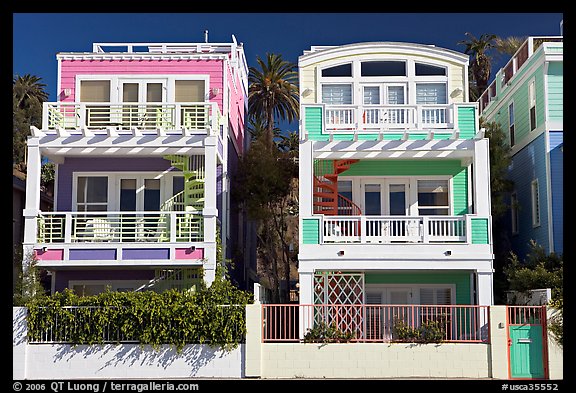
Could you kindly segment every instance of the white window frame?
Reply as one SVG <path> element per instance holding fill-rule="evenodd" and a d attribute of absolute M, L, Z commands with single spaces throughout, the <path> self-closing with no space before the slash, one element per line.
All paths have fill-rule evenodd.
<path fill-rule="evenodd" d="M 161 172 L 153 171 L 145 171 L 137 172 L 133 171 L 108 173 L 102 172 L 74 172 L 72 179 L 72 203 L 71 207 L 72 211 L 77 212 L 78 210 L 77 193 L 78 177 L 108 177 L 107 211 L 119 211 L 120 207 L 120 179 L 132 178 L 141 179 L 139 183 L 137 179 L 137 187 L 143 186 L 143 179 L 160 179 L 160 188 L 161 204 L 172 196 L 173 186 L 173 178 L 177 176 L 183 176 L 182 172 L 177 172 L 166 170 Z"/>
<path fill-rule="evenodd" d="M 514 101 L 513 100 L 508 103 L 507 107 L 508 123 L 508 138 L 510 143 L 510 147 L 514 147 L 516 144 L 516 135 L 515 122 L 516 114 Z M 510 113 L 511 113 L 510 108 L 512 108 L 513 116 L 513 122 L 510 121 L 511 118 Z M 514 125 L 513 137 L 514 136 L 512 139 L 512 134 L 511 129 Z"/>
<path fill-rule="evenodd" d="M 511 233 L 516 236 L 519 232 L 519 221 L 518 200 L 517 193 L 518 192 L 514 191 L 511 194 Z"/>
<path fill-rule="evenodd" d="M 381 292 L 382 304 L 390 304 L 388 303 L 383 303 L 388 301 L 387 297 L 383 296 L 388 289 L 393 289 L 406 288 L 410 290 L 411 304 L 420 305 L 420 288 L 445 289 L 450 289 L 450 297 L 451 305 L 456 305 L 456 284 L 416 284 L 408 283 L 406 284 L 365 284 L 365 294 L 364 298 L 366 302 L 368 292 L 373 293 Z"/>
<path fill-rule="evenodd" d="M 355 105 L 354 82 L 353 84 L 350 80 L 349 82 L 337 82 L 331 83 L 327 82 L 322 84 L 320 88 L 319 95 L 319 99 L 321 104 L 328 105 L 340 106 L 343 105 Z M 351 103 L 349 104 L 332 104 L 324 103 L 323 100 L 323 90 L 322 90 L 325 85 L 345 85 L 350 86 L 351 96 Z"/>
<path fill-rule="evenodd" d="M 535 228 L 541 226 L 540 211 L 540 204 L 541 206 L 539 191 L 539 184 L 538 179 L 534 179 L 531 183 L 531 201 L 532 223 L 532 227 Z"/>
<path fill-rule="evenodd" d="M 529 133 L 535 130 L 537 126 L 537 116 L 536 107 L 537 103 L 536 98 L 536 87 L 535 78 L 532 78 L 528 83 L 528 119 Z M 535 114 L 534 119 L 534 124 L 532 128 L 531 120 L 531 111 L 534 107 Z"/>
<path fill-rule="evenodd" d="M 391 105 L 406 105 L 407 101 L 407 84 L 405 83 L 394 82 L 390 83 L 386 82 L 380 83 L 361 83 L 362 105 L 368 107 L 374 106 Z M 380 104 L 364 104 L 364 89 L 367 87 L 379 87 L 379 96 Z M 388 91 L 389 87 L 400 87 L 403 89 L 404 103 L 402 104 L 389 104 Z"/>
<path fill-rule="evenodd" d="M 414 188 L 413 186 L 414 191 L 413 191 L 415 199 L 416 215 L 420 216 L 419 212 L 420 208 L 425 209 L 431 209 L 435 208 L 444 209 L 447 207 L 422 206 L 421 208 L 418 202 L 418 180 L 447 180 L 448 188 L 448 212 L 447 216 L 454 216 L 453 191 L 453 186 L 452 181 L 453 177 L 448 175 L 443 176 L 418 176 L 414 177 L 415 181 Z"/>
<path fill-rule="evenodd" d="M 116 103 L 121 102 L 121 82 L 133 81 L 134 82 L 150 82 L 154 83 L 163 82 L 163 96 L 166 103 L 175 103 L 175 80 L 204 80 L 205 103 L 210 99 L 210 76 L 206 74 L 133 74 L 129 75 L 117 74 L 89 74 L 77 74 L 75 84 L 75 101 L 79 103 L 80 99 L 81 82 L 92 80 L 110 80 L 110 103 Z"/>

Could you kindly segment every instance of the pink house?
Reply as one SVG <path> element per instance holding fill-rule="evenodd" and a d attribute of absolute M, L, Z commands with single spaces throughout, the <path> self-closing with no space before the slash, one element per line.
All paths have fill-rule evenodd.
<path fill-rule="evenodd" d="M 39 266 L 52 272 L 52 292 L 70 288 L 82 294 L 99 293 L 109 286 L 114 290 L 158 290 L 195 287 L 203 276 L 208 285 L 215 276 L 217 233 L 220 233 L 224 254 L 229 257 L 233 248 L 244 244 L 243 218 L 229 213 L 235 202 L 230 199 L 230 179 L 234 174 L 245 143 L 244 123 L 247 100 L 248 71 L 243 46 L 232 37 L 232 43 L 94 43 L 91 52 L 65 52 L 57 54 L 58 68 L 57 102 L 44 103 L 42 129 L 33 128 L 28 143 L 28 169 L 24 248 L 39 260 Z M 53 212 L 41 211 L 39 205 L 41 157 L 46 157 L 56 164 L 55 207 Z"/>

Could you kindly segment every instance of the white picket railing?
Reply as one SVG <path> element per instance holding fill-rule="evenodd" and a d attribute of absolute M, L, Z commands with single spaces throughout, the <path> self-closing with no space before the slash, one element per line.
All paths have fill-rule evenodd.
<path fill-rule="evenodd" d="M 94 211 L 92 212 L 58 212 L 40 213 L 38 220 L 38 243 L 56 243 L 60 242 L 71 243 L 98 242 L 155 242 L 204 241 L 203 230 L 204 220 L 201 212 L 168 211 L 146 212 L 102 212 Z"/>
<path fill-rule="evenodd" d="M 323 243 L 379 243 L 402 242 L 422 243 L 439 242 L 466 242 L 468 230 L 466 216 L 322 216 L 320 229 Z"/>
<path fill-rule="evenodd" d="M 210 132 L 215 133 L 219 126 L 220 112 L 216 103 L 202 102 L 172 103 L 121 102 L 117 103 L 103 102 L 44 102 L 43 107 L 43 117 L 42 130 L 56 130 L 60 129 L 69 130 L 73 133 L 83 129 L 102 130 L 112 127 L 120 131 L 129 131 L 133 129 L 146 130 L 156 130 L 160 129 L 168 131 L 185 129 L 205 133 Z"/>
<path fill-rule="evenodd" d="M 365 106 L 351 105 L 326 105 L 324 116 L 326 130 L 338 131 L 347 130 L 372 130 L 411 129 L 427 129 L 432 128 L 439 129 L 452 128 L 454 123 L 454 105 L 369 105 Z"/>

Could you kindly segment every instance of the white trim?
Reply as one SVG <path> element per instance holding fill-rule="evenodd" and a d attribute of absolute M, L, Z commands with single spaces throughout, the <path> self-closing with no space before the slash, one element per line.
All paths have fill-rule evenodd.
<path fill-rule="evenodd" d="M 418 305 L 422 304 L 420 298 L 420 290 L 424 288 L 437 289 L 450 289 L 450 305 L 456 305 L 456 285 L 452 283 L 443 283 L 425 284 L 413 283 L 397 284 L 375 283 L 373 284 L 366 284 L 364 289 L 367 296 L 368 292 L 376 293 L 381 292 L 382 304 L 391 304 L 387 298 L 387 293 L 389 289 L 408 289 L 410 292 L 410 296 L 411 304 Z M 366 295 L 364 298 L 366 303 Z"/>
<path fill-rule="evenodd" d="M 509 146 L 512 148 L 512 147 L 516 146 L 516 129 L 515 125 L 516 113 L 516 108 L 514 99 L 511 99 L 508 103 L 507 108 L 507 112 L 508 126 L 507 130 Z M 513 116 L 514 118 L 514 122 L 510 124 L 510 107 L 512 107 Z M 514 128 L 514 143 L 512 143 L 512 139 L 510 131 L 510 130 L 513 124 Z"/>
<path fill-rule="evenodd" d="M 57 74 L 58 72 L 57 79 L 57 84 L 56 101 L 61 101 L 61 96 L 60 96 L 62 92 L 61 85 L 61 78 L 62 74 L 61 69 L 61 59 L 59 58 L 57 58 Z"/>
<path fill-rule="evenodd" d="M 529 134 L 535 131 L 537 127 L 537 122 L 538 118 L 537 111 L 538 105 L 536 91 L 536 81 L 535 74 L 528 82 L 528 130 Z M 534 129 L 531 129 L 531 109 L 530 90 L 530 86 L 533 85 L 534 105 L 535 110 Z"/>
<path fill-rule="evenodd" d="M 545 148 L 545 161 L 546 183 L 547 207 L 548 230 L 549 244 L 549 251 L 550 253 L 555 251 L 554 244 L 554 233 L 553 229 L 554 225 L 552 211 L 552 196 L 551 175 L 550 154 L 550 150 L 549 131 L 546 131 L 544 136 Z"/>
<path fill-rule="evenodd" d="M 122 54 L 100 53 L 74 53 L 57 53 L 57 59 L 66 60 L 224 60 L 228 59 L 228 54 L 193 54 L 157 53 L 153 54 L 147 53 L 130 53 Z"/>
<path fill-rule="evenodd" d="M 54 179 L 53 202 L 53 210 L 57 212 L 58 202 L 58 190 L 59 172 L 59 168 L 60 164 L 55 164 L 55 175 Z"/>

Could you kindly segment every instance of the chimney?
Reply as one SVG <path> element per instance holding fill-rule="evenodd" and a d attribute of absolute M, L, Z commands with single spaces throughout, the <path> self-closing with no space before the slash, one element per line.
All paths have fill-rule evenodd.
<path fill-rule="evenodd" d="M 204 42 L 207 43 L 208 43 L 208 30 L 205 30 L 204 33 Z"/>

